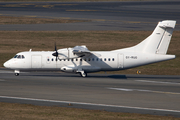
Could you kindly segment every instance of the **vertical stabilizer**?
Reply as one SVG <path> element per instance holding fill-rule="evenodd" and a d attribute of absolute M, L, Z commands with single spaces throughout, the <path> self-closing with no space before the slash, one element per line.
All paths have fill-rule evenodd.
<path fill-rule="evenodd" d="M 160 28 L 161 26 L 164 30 L 165 29 L 164 35 L 163 36 L 157 48 L 156 54 L 166 54 L 168 49 L 169 45 L 172 35 L 176 22 L 177 21 L 165 21 L 168 23 L 162 24 L 162 27 L 160 24 Z"/>
<path fill-rule="evenodd" d="M 152 34 L 143 41 L 137 45 L 135 47 L 136 51 L 140 51 L 145 53 L 160 54 L 166 54 L 168 49 L 169 45 L 172 35 L 173 31 L 175 27 L 176 21 L 170 20 L 164 20 L 166 21 L 159 22 Z"/>

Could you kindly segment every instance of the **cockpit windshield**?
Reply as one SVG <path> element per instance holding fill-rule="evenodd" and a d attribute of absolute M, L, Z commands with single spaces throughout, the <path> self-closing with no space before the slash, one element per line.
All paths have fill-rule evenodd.
<path fill-rule="evenodd" d="M 14 58 L 17 58 L 18 55 L 15 55 Z"/>
<path fill-rule="evenodd" d="M 18 55 L 17 58 L 20 59 L 21 59 L 21 55 Z"/>
<path fill-rule="evenodd" d="M 15 55 L 14 58 L 23 59 L 25 58 L 24 55 Z"/>

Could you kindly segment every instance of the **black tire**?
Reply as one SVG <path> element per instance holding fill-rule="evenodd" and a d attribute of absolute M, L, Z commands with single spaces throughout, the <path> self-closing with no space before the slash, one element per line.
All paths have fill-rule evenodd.
<path fill-rule="evenodd" d="M 19 73 L 15 73 L 15 76 L 19 76 Z"/>

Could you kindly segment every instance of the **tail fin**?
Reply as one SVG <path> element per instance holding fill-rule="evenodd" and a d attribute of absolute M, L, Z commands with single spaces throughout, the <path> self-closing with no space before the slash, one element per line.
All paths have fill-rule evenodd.
<path fill-rule="evenodd" d="M 164 56 L 167 52 L 169 45 L 172 35 L 173 31 L 175 27 L 176 21 L 170 20 L 164 20 L 166 21 L 159 22 L 152 34 L 143 41 L 137 45 L 135 46 L 134 46 L 136 50 L 136 51 L 140 51 L 145 53 L 160 54 L 164 54 Z"/>

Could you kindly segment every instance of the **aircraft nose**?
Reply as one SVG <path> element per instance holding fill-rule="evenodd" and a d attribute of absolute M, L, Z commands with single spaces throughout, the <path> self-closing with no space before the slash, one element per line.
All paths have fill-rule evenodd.
<path fill-rule="evenodd" d="M 5 66 L 3 67 L 9 68 L 10 67 L 8 61 L 3 64 Z"/>

